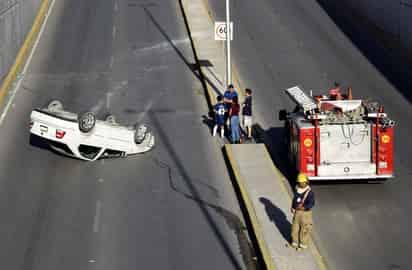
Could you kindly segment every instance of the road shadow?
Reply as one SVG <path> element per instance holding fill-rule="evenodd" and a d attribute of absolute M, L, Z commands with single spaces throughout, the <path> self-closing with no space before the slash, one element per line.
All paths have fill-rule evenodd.
<path fill-rule="evenodd" d="M 153 157 L 153 161 L 162 169 L 166 169 L 168 173 L 169 185 L 172 190 L 188 199 L 212 209 L 216 211 L 225 221 L 229 229 L 236 235 L 239 245 L 241 255 L 244 262 L 247 270 L 257 270 L 262 269 L 254 258 L 256 257 L 255 251 L 253 245 L 250 241 L 248 236 L 248 232 L 247 228 L 241 219 L 234 213 L 218 205 L 214 204 L 188 193 L 184 191 L 177 185 L 173 171 L 172 167 L 166 163 L 155 157 Z M 212 192 L 214 196 L 218 197 L 219 193 L 217 189 L 211 186 L 204 181 L 201 181 L 192 179 L 193 184 L 199 184 Z"/>
<path fill-rule="evenodd" d="M 195 198 L 201 213 L 210 227 L 218 242 L 221 246 L 223 251 L 228 258 L 234 269 L 243 269 L 237 260 L 237 259 L 225 237 L 223 232 L 213 218 L 211 213 L 207 206 L 203 202 L 205 201 L 201 193 L 196 186 L 192 178 L 189 174 L 184 164 L 186 164 L 182 158 L 177 152 L 165 130 L 155 113 L 149 111 L 148 116 L 158 136 L 158 140 L 161 141 L 170 157 L 173 161 L 175 169 L 178 175 L 180 175 L 182 179 L 189 191 L 191 197 Z"/>
<path fill-rule="evenodd" d="M 212 112 L 211 112 L 207 115 L 202 115 L 202 123 L 206 125 L 209 129 L 211 134 L 213 129 L 213 128 L 215 124 L 214 117 Z"/>
<path fill-rule="evenodd" d="M 169 36 L 165 30 L 156 19 L 149 9 L 152 5 L 146 5 L 144 4 L 140 5 L 148 17 L 156 27 L 165 39 L 193 74 L 201 83 L 204 90 L 204 94 L 206 98 L 209 109 L 211 110 L 213 103 L 210 97 L 207 92 L 207 83 L 215 93 L 222 93 L 218 86 L 215 85 L 210 78 L 204 75 L 200 66 L 204 66 L 208 68 L 214 65 L 207 59 L 199 59 L 196 52 L 190 29 L 187 18 L 184 11 L 183 5 L 180 0 L 179 3 L 182 15 L 187 32 L 188 37 L 190 40 L 192 50 L 195 61 L 195 63 L 191 63 L 187 58 L 175 44 Z"/>
<path fill-rule="evenodd" d="M 272 222 L 274 223 L 284 239 L 288 242 L 290 242 L 291 238 L 291 224 L 287 219 L 287 217 L 285 213 L 268 199 L 264 197 L 260 197 L 260 202 L 264 205 L 267 215 Z"/>
<path fill-rule="evenodd" d="M 293 168 L 288 161 L 287 145 L 285 140 L 284 127 L 271 127 L 265 130 L 259 123 L 255 123 L 252 127 L 252 137 L 256 143 L 264 143 L 266 146 L 272 160 L 276 166 L 280 171 L 288 180 L 291 185 L 294 185 L 294 181 L 291 181 L 291 179 L 295 179 L 297 173 Z"/>
<path fill-rule="evenodd" d="M 48 143 L 47 142 L 47 141 L 40 137 L 36 135 L 32 134 L 30 134 L 29 137 L 29 143 L 30 145 L 35 147 L 38 148 L 45 150 L 51 151 L 52 149 Z"/>
<path fill-rule="evenodd" d="M 373 22 L 365 15 L 363 11 L 351 8 L 347 1 L 339 1 L 317 0 L 319 4 L 326 12 L 332 20 L 373 65 L 386 77 L 409 102 L 412 102 L 412 91 L 409 90 L 412 86 L 412 48 L 406 48 L 406 42 L 401 41 L 401 17 L 398 18 L 399 25 L 392 25 L 397 28 L 399 32 L 397 35 L 387 32 Z M 399 3 L 393 0 L 393 9 L 397 10 L 402 8 L 406 8 L 405 4 Z M 378 17 L 380 14 L 374 14 L 370 16 Z M 383 12 L 381 10 L 374 12 Z"/>
<path fill-rule="evenodd" d="M 29 144 L 34 147 L 44 150 L 48 151 L 58 156 L 71 159 L 74 160 L 78 160 L 78 159 L 72 156 L 68 155 L 66 155 L 58 151 L 57 151 L 51 147 L 49 142 L 43 138 L 39 136 L 32 134 L 30 134 L 29 139 Z"/>

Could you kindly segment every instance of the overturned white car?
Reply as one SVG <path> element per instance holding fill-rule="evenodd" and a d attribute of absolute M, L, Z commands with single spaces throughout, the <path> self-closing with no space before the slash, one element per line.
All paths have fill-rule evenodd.
<path fill-rule="evenodd" d="M 31 112 L 30 129 L 31 134 L 38 136 L 47 141 L 51 148 L 63 154 L 75 157 L 83 160 L 92 161 L 102 158 L 111 157 L 124 157 L 135 154 L 147 152 L 153 148 L 155 143 L 154 137 L 145 125 L 138 125 L 131 127 L 122 126 L 117 123 L 113 115 L 108 115 L 104 121 L 98 120 L 92 112 L 87 112 L 79 115 L 64 110 L 61 102 L 55 100 L 50 102 L 46 108 L 35 109 Z"/>

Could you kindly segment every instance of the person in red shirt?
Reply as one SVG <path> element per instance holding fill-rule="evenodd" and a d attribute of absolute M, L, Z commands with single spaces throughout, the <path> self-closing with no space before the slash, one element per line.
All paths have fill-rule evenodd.
<path fill-rule="evenodd" d="M 231 131 L 231 139 L 233 144 L 240 143 L 240 128 L 239 123 L 240 125 L 239 117 L 240 107 L 237 96 L 233 97 L 231 106 L 229 112 Z"/>

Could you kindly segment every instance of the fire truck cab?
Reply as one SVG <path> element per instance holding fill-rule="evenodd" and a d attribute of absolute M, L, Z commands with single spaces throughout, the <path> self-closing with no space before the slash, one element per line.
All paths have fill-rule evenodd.
<path fill-rule="evenodd" d="M 306 174 L 310 180 L 347 180 L 360 179 L 383 180 L 393 177 L 393 151 L 394 121 L 390 119 L 377 102 L 367 102 L 360 99 L 352 99 L 352 93 L 343 98 L 329 95 L 319 96 L 307 95 L 299 85 L 286 90 L 287 95 L 297 104 L 295 110 L 291 112 L 284 110 L 279 111 L 279 119 L 285 121 L 286 140 L 288 151 L 288 158 L 297 172 Z"/>

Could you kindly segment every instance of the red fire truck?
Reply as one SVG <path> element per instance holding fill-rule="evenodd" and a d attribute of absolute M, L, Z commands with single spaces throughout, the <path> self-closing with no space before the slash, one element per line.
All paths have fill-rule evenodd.
<path fill-rule="evenodd" d="M 299 85 L 286 90 L 287 95 L 297 104 L 295 110 L 291 112 L 284 110 L 279 111 L 279 119 L 285 121 L 286 135 L 288 150 L 288 157 L 298 173 L 304 173 L 312 180 L 329 180 L 360 179 L 383 180 L 393 177 L 393 151 L 394 121 L 390 119 L 381 106 L 376 102 L 369 102 L 358 99 L 352 99 L 352 92 L 343 97 L 338 91 L 338 97 L 335 90 L 324 96 L 317 96 L 307 95 Z"/>

